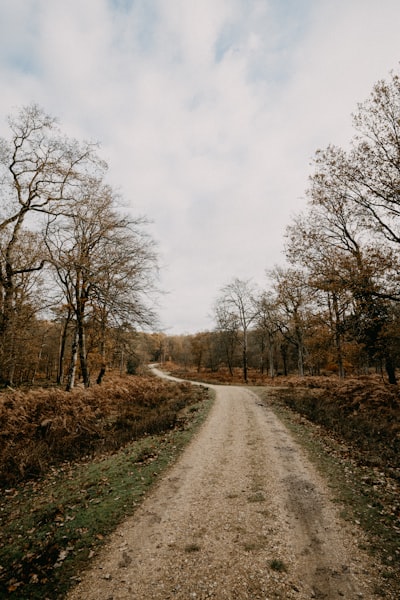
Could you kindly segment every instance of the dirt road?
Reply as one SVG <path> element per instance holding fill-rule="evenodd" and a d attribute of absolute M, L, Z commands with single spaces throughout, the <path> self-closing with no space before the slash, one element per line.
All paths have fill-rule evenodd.
<path fill-rule="evenodd" d="M 213 598 L 218 600 L 271 599 L 300 600 L 314 598 L 351 600 L 362 598 L 369 600 L 376 597 L 368 585 L 373 576 L 368 561 L 357 548 L 359 531 L 351 530 L 341 522 L 329 498 L 329 491 L 281 422 L 248 390 L 238 387 L 218 386 L 216 402 L 206 422 L 177 464 L 171 469 L 133 517 L 119 528 L 82 582 L 69 596 L 69 600 L 135 600 L 202 599 Z"/>

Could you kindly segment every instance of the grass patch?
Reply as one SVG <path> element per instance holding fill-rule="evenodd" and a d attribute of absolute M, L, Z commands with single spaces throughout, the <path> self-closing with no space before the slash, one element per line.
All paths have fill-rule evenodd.
<path fill-rule="evenodd" d="M 287 568 L 285 564 L 282 560 L 278 559 L 271 559 L 273 560 L 269 561 L 269 565 L 272 570 L 279 572 L 287 572 Z"/>
<path fill-rule="evenodd" d="M 125 518 L 133 513 L 160 473 L 171 465 L 205 419 L 212 402 L 203 395 L 202 399 L 191 407 L 173 428 L 159 434 L 147 435 L 141 439 L 130 442 L 118 451 L 74 462 L 66 462 L 50 469 L 45 477 L 38 480 L 31 480 L 6 489 L 1 502 L 0 583 L 0 598 L 11 598 L 17 600 L 56 599 L 63 598 L 104 542 L 106 538 Z"/>
<path fill-rule="evenodd" d="M 246 498 L 249 503 L 254 503 L 263 502 L 265 501 L 265 497 L 264 493 L 260 491 L 257 491 Z"/>
<path fill-rule="evenodd" d="M 190 543 L 185 546 L 184 551 L 187 553 L 192 553 L 200 551 L 201 549 L 200 545 L 196 543 Z"/>

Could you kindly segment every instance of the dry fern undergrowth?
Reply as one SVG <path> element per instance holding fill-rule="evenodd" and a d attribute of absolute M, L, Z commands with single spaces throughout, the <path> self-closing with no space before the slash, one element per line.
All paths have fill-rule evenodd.
<path fill-rule="evenodd" d="M 147 376 L 128 376 L 124 378 L 114 377 L 102 385 L 86 389 L 75 389 L 71 394 L 58 389 L 37 389 L 28 391 L 10 390 L 0 394 L 0 486 L 11 486 L 21 481 L 43 475 L 52 465 L 101 452 L 111 451 L 145 434 L 153 434 L 170 429 L 176 425 L 184 408 L 199 401 L 205 390 L 186 383 L 174 383 Z"/>

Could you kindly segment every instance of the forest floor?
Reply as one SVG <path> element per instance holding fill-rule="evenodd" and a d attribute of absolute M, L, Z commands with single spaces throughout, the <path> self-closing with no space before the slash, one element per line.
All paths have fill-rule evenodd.
<path fill-rule="evenodd" d="M 358 518 L 344 519 L 344 509 L 337 492 L 319 472 L 293 433 L 271 407 L 270 399 L 275 395 L 273 388 L 260 388 L 259 392 L 236 386 L 215 386 L 216 399 L 208 418 L 176 464 L 163 476 L 135 514 L 114 532 L 78 585 L 68 596 L 68 600 L 173 599 L 264 600 L 357 599 L 398 599 L 397 555 L 388 556 L 384 569 L 377 556 L 373 559 L 367 551 L 370 547 L 369 537 Z"/>

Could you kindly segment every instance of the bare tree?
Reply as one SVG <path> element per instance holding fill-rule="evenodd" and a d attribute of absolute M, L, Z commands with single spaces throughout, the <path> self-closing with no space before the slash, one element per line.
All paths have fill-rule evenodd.
<path fill-rule="evenodd" d="M 215 304 L 215 316 L 217 329 L 217 333 L 219 338 L 219 343 L 221 347 L 227 363 L 230 375 L 233 376 L 234 359 L 239 337 L 239 321 L 236 314 L 232 313 L 229 306 L 222 297 Z"/>
<path fill-rule="evenodd" d="M 272 297 L 271 293 L 263 292 L 258 299 L 258 313 L 256 321 L 256 327 L 259 335 L 261 348 L 260 371 L 264 374 L 264 364 L 265 366 L 264 355 L 265 351 L 267 352 L 270 378 L 273 378 L 275 374 L 275 355 L 274 357 L 276 335 L 279 331 L 276 303 Z"/>
<path fill-rule="evenodd" d="M 258 307 L 256 299 L 256 290 L 249 280 L 241 280 L 236 277 L 233 281 L 222 288 L 220 297 L 216 304 L 216 309 L 217 319 L 222 323 L 229 324 L 231 331 L 233 326 L 242 333 L 238 338 L 242 348 L 242 357 L 243 379 L 247 384 L 248 378 L 248 333 L 250 325 L 255 321 L 258 313 Z M 221 314 L 224 318 L 221 322 Z"/>
<path fill-rule="evenodd" d="M 384 359 L 390 383 L 396 383 L 391 341 L 385 346 L 385 323 L 391 312 L 390 304 L 393 299 L 400 299 L 395 288 L 399 269 L 398 260 L 389 242 L 378 244 L 371 228 L 371 222 L 366 220 L 365 207 L 354 201 L 348 158 L 340 149 L 329 147 L 326 151 L 317 153 L 315 172 L 311 178 L 311 186 L 308 192 L 309 210 L 305 215 L 297 217 L 288 229 L 287 256 L 293 264 L 301 265 L 308 273 L 310 287 L 324 292 L 335 341 L 339 375 L 344 376 L 342 342 L 346 327 L 348 334 L 352 328 L 352 337 L 365 346 L 370 357 L 377 357 Z"/>
<path fill-rule="evenodd" d="M 299 376 L 304 376 L 305 355 L 306 351 L 305 344 L 305 330 L 307 325 L 308 315 L 308 304 L 310 301 L 309 289 L 303 272 L 298 269 L 276 267 L 267 273 L 272 283 L 272 289 L 275 295 L 275 300 L 276 310 L 275 315 L 277 327 L 287 341 L 295 347 L 297 352 L 297 358 L 298 372 Z"/>
<path fill-rule="evenodd" d="M 109 326 L 119 327 L 123 323 L 147 325 L 155 322 L 155 311 L 145 303 L 145 296 L 152 291 L 156 259 L 152 240 L 142 231 L 143 219 L 127 219 L 117 214 L 114 195 L 111 188 L 98 179 L 88 178 L 75 192 L 75 198 L 68 214 L 56 219 L 50 217 L 46 229 L 46 236 L 49 262 L 53 265 L 65 297 L 65 306 L 73 312 L 76 330 L 72 345 L 71 362 L 67 387 L 72 388 L 77 354 L 84 384 L 87 388 L 90 384 L 87 341 L 88 324 L 96 325 L 101 357 L 101 367 L 97 380 L 100 384 L 106 370 L 106 337 Z"/>
<path fill-rule="evenodd" d="M 358 106 L 358 110 L 352 119 L 357 132 L 353 140 L 352 148 L 347 157 L 347 167 L 346 180 L 349 194 L 354 204 L 360 208 L 365 218 L 365 225 L 375 233 L 379 233 L 385 239 L 396 244 L 400 244 L 400 87 L 400 78 L 398 74 L 392 73 L 389 81 L 382 80 L 376 83 L 369 98 Z"/>
<path fill-rule="evenodd" d="M 62 136 L 56 125 L 55 120 L 34 104 L 21 109 L 17 116 L 9 118 L 10 140 L 0 140 L 0 307 L 0 361 L 3 366 L 8 362 L 7 352 L 12 346 L 10 340 L 15 334 L 13 330 L 13 317 L 18 283 L 22 275 L 26 277 L 42 269 L 44 265 L 43 253 L 40 252 L 41 244 L 37 243 L 33 259 L 33 253 L 22 254 L 20 250 L 23 237 L 26 233 L 27 228 L 37 230 L 38 220 L 45 215 L 55 215 L 66 208 L 74 187 L 81 176 L 83 170 L 99 162 L 91 145 L 79 144 Z M 0 376 L 7 381 L 7 375 L 3 372 Z"/>

